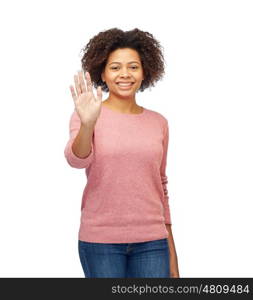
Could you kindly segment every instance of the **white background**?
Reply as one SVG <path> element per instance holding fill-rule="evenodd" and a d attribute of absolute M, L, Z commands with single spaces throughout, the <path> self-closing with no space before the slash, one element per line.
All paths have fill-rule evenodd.
<path fill-rule="evenodd" d="M 0 61 L 1 99 L 0 120 L 1 140 L 0 239 L 0 277 L 83 277 L 77 246 L 82 192 L 86 182 L 84 170 L 71 168 L 66 161 L 63 152 L 69 136 L 69 119 L 75 107 L 69 90 L 74 75 L 80 67 L 81 50 L 96 33 L 115 27 L 125 30 L 137 28 L 150 32 L 163 44 L 166 63 L 166 76 L 155 87 L 137 95 L 137 104 L 161 113 L 168 119 L 170 135 L 167 170 L 173 234 L 177 252 L 181 277 L 253 277 L 252 211 L 253 145 L 252 141 L 253 59 L 252 31 L 253 27 L 253 2 L 244 0 L 231 1 L 219 0 L 131 1 L 124 2 L 116 1 L 1 1 L 0 12 L 1 50 Z M 104 93 L 103 99 L 109 95 Z"/>

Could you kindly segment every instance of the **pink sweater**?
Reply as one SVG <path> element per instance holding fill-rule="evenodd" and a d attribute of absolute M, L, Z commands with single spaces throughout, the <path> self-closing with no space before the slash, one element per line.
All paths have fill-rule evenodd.
<path fill-rule="evenodd" d="M 80 128 L 80 119 L 75 109 L 70 119 L 70 137 L 65 148 L 64 154 L 69 165 L 74 168 L 85 169 L 87 182 L 83 191 L 79 235 L 79 240 L 100 243 L 132 243 L 149 241 L 169 237 L 165 224 L 171 224 L 167 187 L 166 165 L 168 145 L 168 121 L 162 114 L 145 108 L 141 114 L 127 114 L 114 111 L 102 105 L 101 113 L 95 125 L 90 154 L 85 158 L 79 158 L 72 153 L 72 144 Z"/>

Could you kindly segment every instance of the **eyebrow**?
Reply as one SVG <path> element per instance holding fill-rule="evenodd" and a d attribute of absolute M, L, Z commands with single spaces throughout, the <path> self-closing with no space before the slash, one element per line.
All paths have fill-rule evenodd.
<path fill-rule="evenodd" d="M 128 64 L 133 63 L 138 63 L 139 65 L 139 62 L 137 61 L 132 61 L 128 62 Z M 116 62 L 112 62 L 108 65 L 115 63 L 122 64 L 119 62 L 114 61 Z"/>

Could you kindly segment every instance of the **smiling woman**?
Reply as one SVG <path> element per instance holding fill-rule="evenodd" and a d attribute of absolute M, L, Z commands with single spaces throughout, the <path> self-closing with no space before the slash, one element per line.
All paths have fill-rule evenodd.
<path fill-rule="evenodd" d="M 86 168 L 87 183 L 83 192 L 81 210 L 81 220 L 78 245 L 80 260 L 86 277 L 179 277 L 176 252 L 171 227 L 171 220 L 167 185 L 166 166 L 169 135 L 168 120 L 161 114 L 136 104 L 136 94 L 151 86 L 164 75 L 164 61 L 159 42 L 150 33 L 135 29 L 127 32 L 114 28 L 100 33 L 91 39 L 85 48 L 81 63 L 85 73 L 86 85 L 81 71 L 74 79 L 76 89 L 70 87 L 75 106 L 75 110 L 70 119 L 70 137 L 65 149 L 65 156 L 69 164 L 75 168 Z M 102 102 L 102 91 L 109 92 L 108 98 Z M 92 84 L 97 88 L 97 98 L 93 95 Z"/>
<path fill-rule="evenodd" d="M 136 113 L 142 108 L 136 104 L 135 94 L 153 86 L 162 78 L 165 72 L 164 67 L 164 59 L 159 41 L 155 39 L 151 33 L 142 31 L 136 28 L 130 31 L 124 31 L 117 28 L 113 28 L 108 30 L 100 32 L 92 38 L 86 46 L 82 49 L 83 55 L 81 60 L 83 70 L 89 72 L 93 84 L 96 89 L 99 85 L 103 91 L 110 93 L 109 97 L 102 103 L 113 109 L 121 112 Z M 132 86 L 125 85 L 131 82 Z M 128 101 L 121 101 L 124 99 Z"/>
<path fill-rule="evenodd" d="M 154 86 L 155 82 L 159 81 L 163 76 L 165 72 L 164 67 L 164 58 L 161 49 L 162 48 L 159 41 L 155 39 L 151 33 L 142 31 L 136 28 L 130 31 L 124 31 L 117 28 L 113 28 L 108 30 L 100 32 L 92 38 L 82 50 L 83 56 L 81 60 L 82 64 L 83 70 L 89 72 L 95 88 L 101 86 L 103 91 L 108 92 L 109 90 L 107 83 L 102 81 L 101 74 L 107 63 L 109 55 L 115 50 L 129 48 L 135 50 L 138 54 L 138 58 L 133 60 L 138 62 L 136 63 L 129 61 L 131 69 L 133 70 L 141 64 L 144 74 L 144 79 L 139 89 L 142 93 L 147 88 Z M 122 62 L 115 59 L 109 63 L 116 62 L 113 65 L 118 71 Z"/>
<path fill-rule="evenodd" d="M 104 69 L 101 75 L 103 82 L 106 82 L 107 87 L 110 91 L 110 95 L 106 101 L 105 99 L 105 103 L 109 103 L 113 104 L 117 107 L 122 111 L 131 110 L 138 108 L 136 104 L 135 95 L 141 85 L 144 78 L 144 74 L 140 57 L 137 51 L 130 48 L 125 48 L 121 49 L 118 49 L 111 52 L 108 58 Z M 121 98 L 129 100 L 122 102 Z"/>

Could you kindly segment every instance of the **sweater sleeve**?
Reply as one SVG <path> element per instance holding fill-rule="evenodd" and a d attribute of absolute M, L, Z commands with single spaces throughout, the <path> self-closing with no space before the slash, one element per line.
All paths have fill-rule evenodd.
<path fill-rule="evenodd" d="M 89 154 L 89 155 L 84 158 L 80 158 L 75 155 L 72 150 L 72 145 L 79 131 L 81 123 L 80 119 L 76 111 L 74 111 L 71 116 L 69 124 L 69 139 L 66 145 L 64 152 L 65 157 L 68 163 L 71 167 L 80 169 L 89 167 L 93 159 L 94 151 L 93 139 L 92 138 L 91 150 Z"/>
<path fill-rule="evenodd" d="M 169 134 L 168 122 L 166 119 L 166 122 L 164 130 L 163 149 L 163 156 L 161 164 L 160 172 L 161 176 L 161 180 L 162 182 L 164 195 L 162 201 L 163 199 L 164 212 L 165 220 L 165 224 L 172 224 L 171 220 L 169 203 L 169 199 L 167 187 L 168 179 L 166 175 L 167 155 L 168 150 Z"/>

